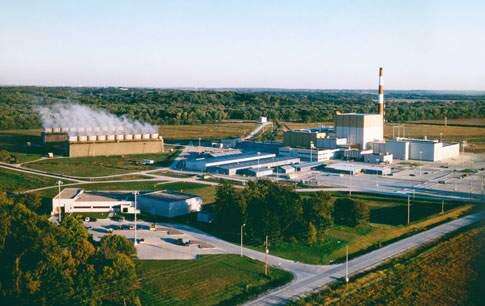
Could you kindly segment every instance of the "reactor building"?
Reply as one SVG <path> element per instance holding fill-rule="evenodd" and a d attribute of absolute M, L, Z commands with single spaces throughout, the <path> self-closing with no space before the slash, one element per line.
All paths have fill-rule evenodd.
<path fill-rule="evenodd" d="M 383 70 L 382 66 L 379 70 L 378 101 L 378 105 L 377 114 L 347 113 L 337 115 L 335 119 L 335 132 L 337 138 L 345 138 L 347 141 L 347 145 L 359 147 L 361 149 L 367 149 L 370 142 L 379 141 L 384 140 L 384 101 L 383 78 Z"/>
<path fill-rule="evenodd" d="M 118 155 L 160 153 L 164 152 L 164 142 L 162 137 L 157 133 L 151 133 L 141 130 L 135 133 L 131 130 L 126 130 L 123 126 L 117 127 L 71 127 L 67 128 L 63 127 L 44 128 L 41 133 L 42 142 L 45 144 L 52 143 L 61 143 L 65 150 L 66 155 L 70 157 L 105 156 Z"/>

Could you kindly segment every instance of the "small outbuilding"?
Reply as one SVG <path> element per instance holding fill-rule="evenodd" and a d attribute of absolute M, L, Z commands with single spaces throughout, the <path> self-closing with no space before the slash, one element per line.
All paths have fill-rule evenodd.
<path fill-rule="evenodd" d="M 203 202 L 201 197 L 189 194 L 182 193 L 162 192 L 158 191 L 139 195 L 137 203 L 137 207 L 142 212 L 157 216 L 166 217 L 170 218 L 179 216 L 186 215 L 192 212 L 197 212 L 201 210 Z"/>

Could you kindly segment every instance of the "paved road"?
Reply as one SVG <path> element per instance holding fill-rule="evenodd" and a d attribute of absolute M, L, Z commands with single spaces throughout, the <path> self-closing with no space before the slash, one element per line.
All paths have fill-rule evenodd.
<path fill-rule="evenodd" d="M 479 213 L 463 217 L 438 226 L 405 239 L 401 240 L 379 249 L 353 259 L 349 261 L 349 275 L 356 274 L 373 268 L 383 263 L 388 259 L 438 239 L 449 233 L 461 228 L 479 221 L 485 217 L 484 213 Z M 313 292 L 329 284 L 337 279 L 341 279 L 345 277 L 345 264 L 335 264 L 337 265 L 327 266 L 321 270 L 310 271 L 309 276 L 302 278 L 297 278 L 287 285 L 263 295 L 256 299 L 246 304 L 248 305 L 278 305 L 287 303 L 290 300 Z"/>

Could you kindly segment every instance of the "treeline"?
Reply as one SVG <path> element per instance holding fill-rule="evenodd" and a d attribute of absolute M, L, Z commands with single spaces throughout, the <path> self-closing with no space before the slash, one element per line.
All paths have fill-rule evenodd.
<path fill-rule="evenodd" d="M 376 112 L 376 93 L 371 91 L 359 91 L 285 90 L 226 90 L 222 91 L 212 90 L 194 90 L 99 88 L 37 87 L 0 87 L 0 129 L 17 128 L 37 128 L 41 126 L 40 121 L 34 110 L 37 105 L 46 105 L 57 102 L 80 103 L 107 110 L 113 113 L 155 124 L 189 124 L 217 122 L 226 119 L 254 120 L 263 115 L 273 120 L 309 122 L 319 122 L 332 120 L 336 112 Z M 445 93 L 422 91 L 387 91 L 386 96 L 386 120 L 393 122 L 430 119 L 485 117 L 485 95 L 471 95 L 456 93 Z"/>
<path fill-rule="evenodd" d="M 324 231 L 334 224 L 354 227 L 369 222 L 369 209 L 366 204 L 352 198 L 340 198 L 336 200 L 327 193 L 313 193 L 309 195 L 302 195 L 294 191 L 291 187 L 265 180 L 260 180 L 256 182 L 251 182 L 242 190 L 238 190 L 228 183 L 224 183 L 219 186 L 216 193 L 216 200 L 213 206 L 214 212 L 214 225 L 220 233 L 223 233 L 230 237 L 238 237 L 241 225 L 245 224 L 245 231 L 247 239 L 257 244 L 261 243 L 267 235 L 274 241 L 305 241 L 310 245 L 324 239 Z"/>
<path fill-rule="evenodd" d="M 34 212 L 40 209 L 40 201 L 38 197 L 24 196 L 8 196 L 4 193 L 0 193 L 0 305 L 141 305 L 137 294 L 139 285 L 134 262 L 135 250 L 133 244 L 122 236 L 108 235 L 102 238 L 100 242 L 93 241 L 79 219 L 67 215 L 58 226 L 54 224 L 45 217 Z"/>

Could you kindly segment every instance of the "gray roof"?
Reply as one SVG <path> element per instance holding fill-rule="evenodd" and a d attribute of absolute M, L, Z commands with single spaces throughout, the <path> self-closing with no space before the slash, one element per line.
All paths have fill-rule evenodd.
<path fill-rule="evenodd" d="M 178 201 L 185 200 L 198 197 L 199 196 L 189 194 L 172 192 L 168 193 L 169 192 L 155 191 L 157 192 L 153 192 L 140 195 L 140 197 L 151 198 L 156 200 L 169 202 L 174 201 Z"/>

